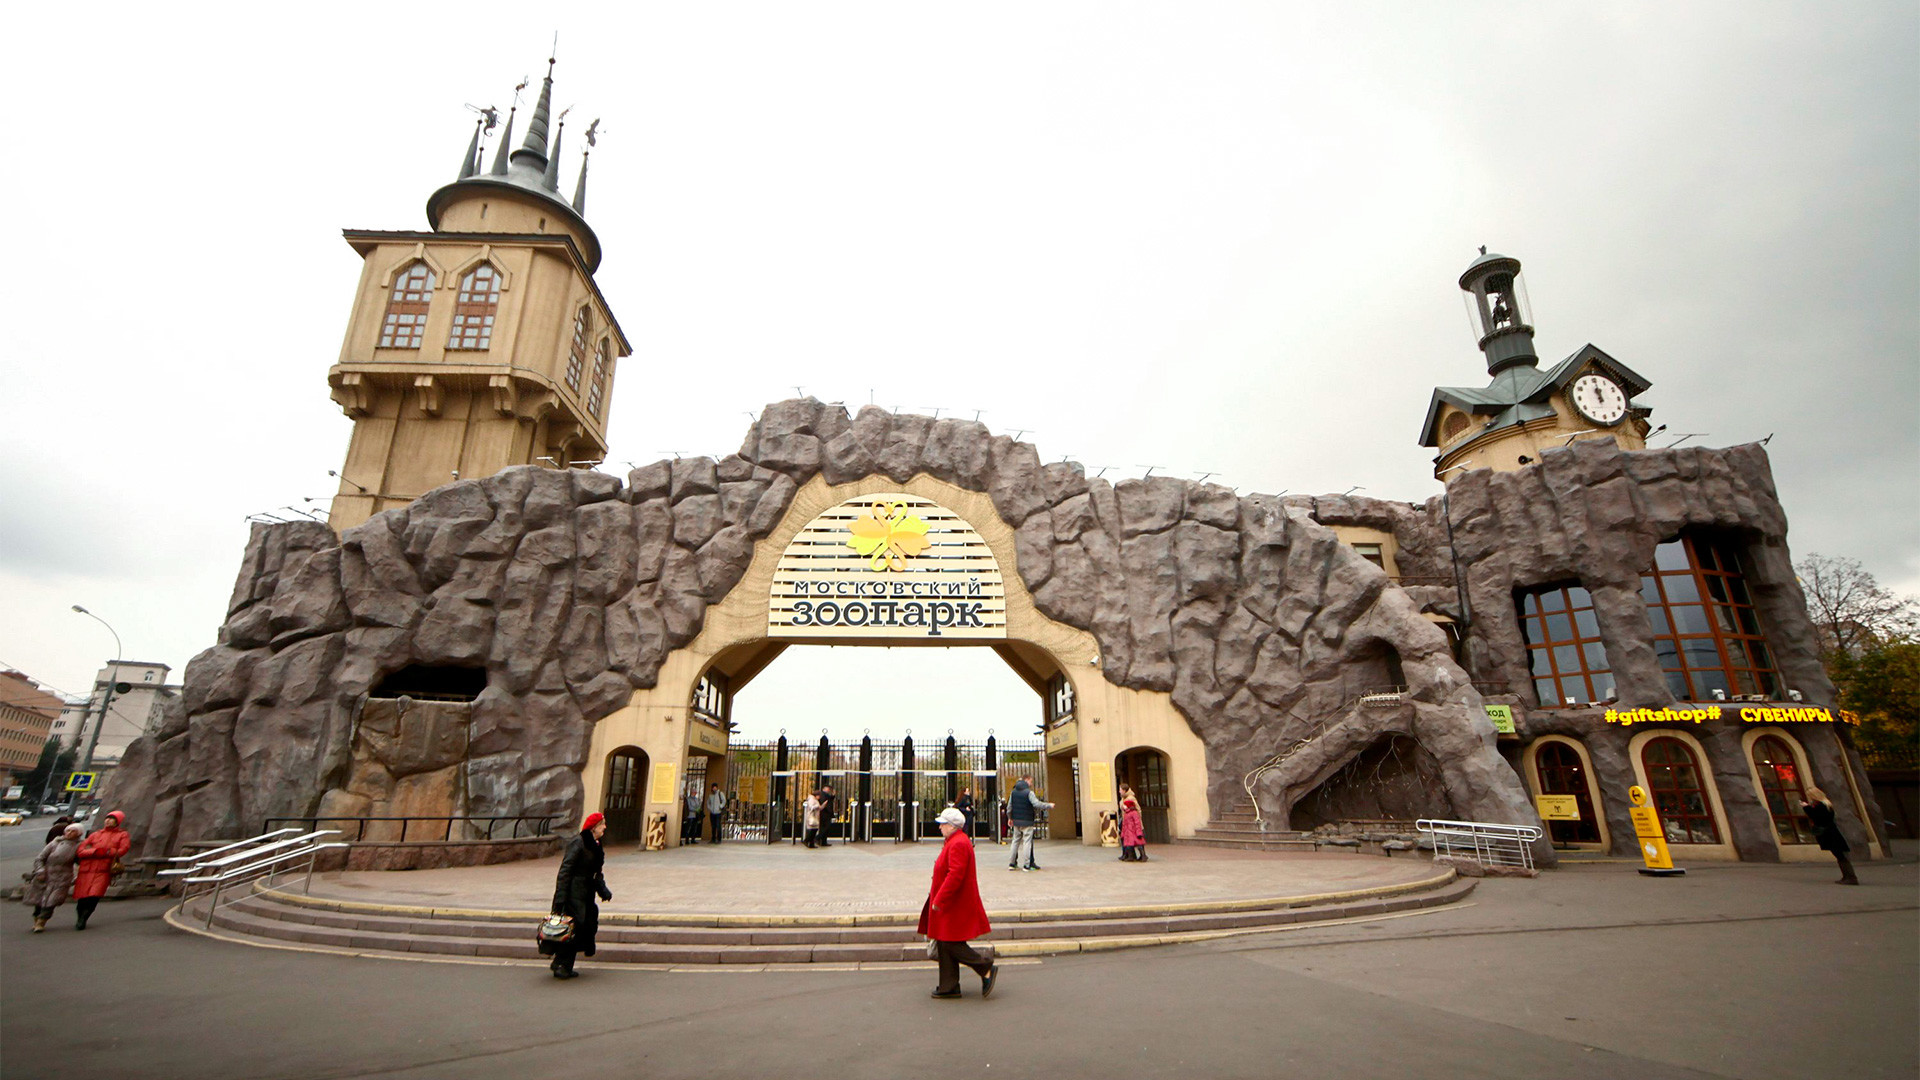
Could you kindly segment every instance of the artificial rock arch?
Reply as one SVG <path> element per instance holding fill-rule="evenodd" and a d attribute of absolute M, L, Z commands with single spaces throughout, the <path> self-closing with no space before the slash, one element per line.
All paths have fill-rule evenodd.
<path fill-rule="evenodd" d="M 1205 748 L 1205 786 L 1212 806 L 1232 803 L 1247 772 L 1285 753 L 1256 791 L 1268 818 L 1283 824 L 1290 805 L 1386 732 L 1404 732 L 1443 765 L 1447 800 L 1461 813 L 1492 821 L 1537 821 L 1517 777 L 1499 756 L 1478 695 L 1413 597 L 1312 518 L 1305 506 L 1166 477 L 1106 484 L 1071 463 L 1042 464 L 1033 448 L 968 421 L 840 408 L 804 398 L 767 406 L 734 456 L 654 462 L 627 477 L 523 467 L 443 487 L 336 535 L 319 523 L 254 527 L 218 644 L 189 663 L 182 696 L 155 733 L 131 746 L 105 794 L 130 811 L 145 853 L 171 852 L 182 839 L 243 835 L 268 816 L 347 813 L 380 793 L 352 790 L 354 733 L 370 688 L 409 664 L 485 666 L 488 686 L 472 703 L 461 789 L 468 814 L 579 812 L 596 722 L 626 708 L 746 578 L 764 541 L 787 523 L 801 489 L 930 482 L 975 496 L 995 520 L 974 525 L 1009 535 L 1019 587 L 1046 621 L 1092 636 L 1103 682 L 1121 690 L 1166 695 Z M 1343 672 L 1386 646 L 1398 655 L 1408 689 L 1387 707 L 1352 701 Z"/>

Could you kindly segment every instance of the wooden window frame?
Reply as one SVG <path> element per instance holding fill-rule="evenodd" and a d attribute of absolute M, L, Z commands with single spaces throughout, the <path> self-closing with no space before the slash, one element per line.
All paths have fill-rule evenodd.
<path fill-rule="evenodd" d="M 1528 650 L 1529 675 L 1540 709 L 1576 707 L 1613 698 L 1618 692 L 1590 591 L 1576 581 L 1535 587 L 1517 594 L 1514 605 L 1522 639 Z M 1599 650 L 1598 666 L 1588 657 L 1591 649 Z M 1565 622 L 1564 633 L 1556 627 L 1555 619 Z M 1554 692 L 1550 700 L 1542 693 L 1550 686 Z M 1566 705 L 1566 697 L 1576 698 L 1573 706 Z"/>
<path fill-rule="evenodd" d="M 568 387 L 577 395 L 580 389 L 580 382 L 585 364 L 591 325 L 590 307 L 582 305 L 577 311 L 573 326 L 573 335 L 565 377 Z"/>
<path fill-rule="evenodd" d="M 395 276 L 383 318 L 378 348 L 418 349 L 422 346 L 432 296 L 437 284 L 437 275 L 425 260 L 417 259 Z"/>
<path fill-rule="evenodd" d="M 1782 681 L 1747 582 L 1744 552 L 1731 542 L 1685 533 L 1658 546 L 1653 567 L 1642 574 L 1641 589 L 1654 648 L 1672 693 L 1682 701 L 1712 701 L 1716 690 L 1731 698 L 1777 699 L 1784 691 Z"/>
<path fill-rule="evenodd" d="M 610 366 L 609 347 L 607 342 L 603 340 L 597 345 L 593 374 L 588 397 L 588 410 L 595 419 L 601 418 L 603 405 L 605 400 L 608 370 Z"/>
<path fill-rule="evenodd" d="M 1699 756 L 1688 742 L 1669 734 L 1655 736 L 1640 747 L 1640 757 L 1649 799 L 1656 810 L 1669 844 L 1722 844 L 1721 831 L 1712 796 L 1703 772 Z M 1677 746 L 1685 756 L 1685 766 L 1693 771 L 1694 787 L 1684 787 L 1676 773 L 1680 762 L 1655 762 L 1650 758 L 1655 748 L 1667 743 Z M 1684 797 L 1689 793 L 1697 794 L 1701 808 L 1698 813 L 1686 811 Z M 1695 839 L 1695 822 L 1705 822 L 1710 839 Z M 1672 778 L 1672 783 L 1661 782 Z"/>
<path fill-rule="evenodd" d="M 501 278 L 499 271 L 489 262 L 483 261 L 471 269 L 462 278 L 456 299 L 452 326 L 446 348 L 451 351 L 484 351 L 490 349 L 492 333 L 497 315 Z"/>
<path fill-rule="evenodd" d="M 1759 783 L 1760 795 L 1770 814 L 1777 842 L 1783 846 L 1814 844 L 1816 840 L 1810 820 L 1799 808 L 1805 801 L 1805 785 L 1802 781 L 1802 763 L 1792 744 L 1780 734 L 1765 732 L 1752 741 L 1747 751 Z M 1763 745 L 1769 743 L 1778 746 L 1781 757 L 1764 762 L 1760 756 Z M 1788 770 L 1786 776 L 1781 773 L 1782 765 Z M 1776 795 L 1779 799 L 1779 809 L 1775 805 Z"/>
<path fill-rule="evenodd" d="M 1603 836 L 1592 798 L 1591 777 L 1588 762 L 1579 749 L 1569 743 L 1557 740 L 1544 740 L 1534 749 L 1533 764 L 1539 795 L 1574 795 L 1582 818 L 1578 821 L 1547 821 L 1551 841 L 1557 845 L 1583 844 L 1597 846 L 1603 842 Z M 1550 765 L 1547 759 L 1550 752 L 1557 759 L 1562 755 L 1571 759 L 1571 765 L 1556 760 Z M 1550 768 L 1559 786 L 1549 785 Z"/>

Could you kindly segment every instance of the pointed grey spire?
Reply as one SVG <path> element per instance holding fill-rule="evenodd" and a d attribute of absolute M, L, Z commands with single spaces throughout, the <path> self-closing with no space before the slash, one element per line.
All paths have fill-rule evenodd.
<path fill-rule="evenodd" d="M 458 179 L 464 180 L 474 176 L 478 170 L 481 132 L 485 122 L 485 117 L 476 121 L 476 127 L 460 168 Z"/>
<path fill-rule="evenodd" d="M 562 138 L 564 134 L 565 112 L 563 112 L 556 127 L 550 155 L 547 161 L 543 181 L 543 185 L 547 190 L 558 193 L 559 174 Z"/>
<path fill-rule="evenodd" d="M 581 166 L 572 205 L 575 212 L 583 215 L 586 195 L 586 188 L 590 151 L 583 153 Z"/>
<path fill-rule="evenodd" d="M 545 171 L 548 155 L 548 133 L 551 99 L 552 71 L 555 61 L 550 56 L 548 73 L 544 78 L 540 94 L 530 120 L 525 140 L 521 148 L 512 154 L 512 160 L 517 163 L 523 162 L 540 171 Z"/>
<path fill-rule="evenodd" d="M 517 107 L 517 102 L 510 110 L 491 171 L 491 175 L 504 176 L 508 170 L 509 155 L 513 136 L 513 125 Z"/>

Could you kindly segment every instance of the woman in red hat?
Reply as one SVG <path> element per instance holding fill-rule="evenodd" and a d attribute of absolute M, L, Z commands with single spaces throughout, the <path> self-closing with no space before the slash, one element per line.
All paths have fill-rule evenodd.
<path fill-rule="evenodd" d="M 600 839 L 607 827 L 603 814 L 597 812 L 587 815 L 580 832 L 571 839 L 560 863 L 551 914 L 570 916 L 573 921 L 573 936 L 565 942 L 540 941 L 540 953 L 553 956 L 550 967 L 555 979 L 575 978 L 574 962 L 577 955 L 594 956 L 598 909 L 595 899 L 610 901 L 613 897 L 603 877 L 604 854 Z"/>
<path fill-rule="evenodd" d="M 992 930 L 978 891 L 974 848 L 965 832 L 965 814 L 949 806 L 935 818 L 945 839 L 934 867 L 930 894 L 920 916 L 918 932 L 934 940 L 939 967 L 939 984 L 932 994 L 933 998 L 961 998 L 958 969 L 963 963 L 982 977 L 982 997 L 992 994 L 998 970 L 991 958 L 974 950 L 968 941 Z"/>
<path fill-rule="evenodd" d="M 77 852 L 77 874 L 74 885 L 77 913 L 76 930 L 85 930 L 89 919 L 119 868 L 119 860 L 130 851 L 131 835 L 120 826 L 126 815 L 118 810 L 106 814 L 105 825 L 82 841 Z"/>

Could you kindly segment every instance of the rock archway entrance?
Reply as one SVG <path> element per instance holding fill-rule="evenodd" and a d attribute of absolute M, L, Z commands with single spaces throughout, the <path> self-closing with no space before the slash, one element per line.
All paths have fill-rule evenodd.
<path fill-rule="evenodd" d="M 698 683 L 730 649 L 750 657 L 831 631 L 962 640 L 1047 659 L 1050 752 L 1082 760 L 1081 819 L 1111 808 L 1114 755 L 1135 745 L 1167 754 L 1170 833 L 1183 836 L 1243 795 L 1247 776 L 1268 764 L 1255 791 L 1268 819 L 1284 821 L 1298 800 L 1387 732 L 1403 732 L 1432 757 L 1455 812 L 1489 821 L 1536 822 L 1517 777 L 1499 756 L 1478 696 L 1415 600 L 1298 505 L 1165 477 L 1108 484 L 973 422 L 842 408 L 807 399 L 767 406 L 733 456 L 656 462 L 620 479 L 596 472 L 521 468 L 446 486 L 337 535 L 314 522 L 255 527 L 218 644 L 189 664 L 182 697 L 154 734 L 131 746 L 107 794 L 135 811 L 145 854 L 172 852 L 182 840 L 246 834 L 267 817 L 337 813 L 370 800 L 354 788 L 354 737 L 370 690 L 407 667 L 484 669 L 458 771 L 465 813 L 578 815 L 601 801 L 608 752 L 628 744 L 648 753 L 647 811 L 672 806 L 692 755 L 725 755 L 725 746 L 701 746 L 687 719 Z M 923 558 L 906 519 L 933 505 L 970 528 L 1000 581 L 943 580 L 938 594 L 818 595 L 774 594 L 783 554 L 811 523 L 862 498 L 867 564 Z M 1403 679 L 1389 708 L 1362 704 L 1369 672 L 1393 672 Z"/>

